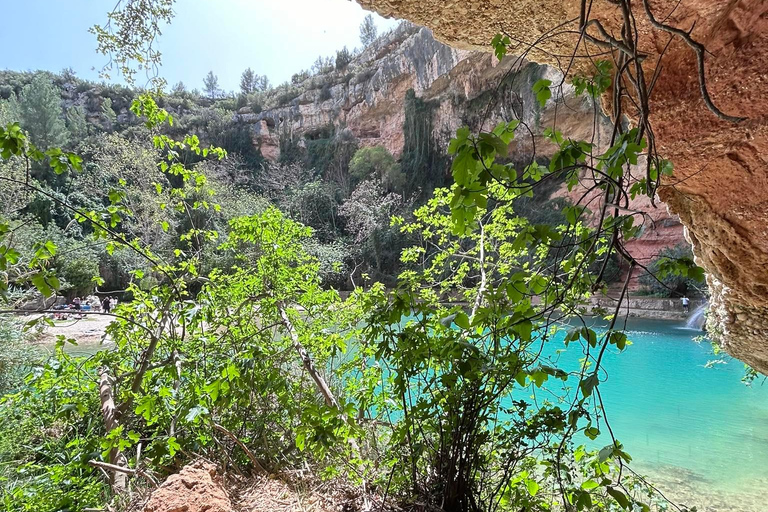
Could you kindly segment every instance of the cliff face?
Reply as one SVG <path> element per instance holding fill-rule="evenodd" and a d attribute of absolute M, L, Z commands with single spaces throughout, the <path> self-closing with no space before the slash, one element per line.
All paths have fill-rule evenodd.
<path fill-rule="evenodd" d="M 556 115 L 558 127 L 575 137 L 592 138 L 593 132 L 598 143 L 608 137 L 606 119 L 602 116 L 594 121 L 594 103 L 582 97 L 576 98 L 570 85 L 565 84 L 560 102 L 551 101 L 540 109 L 530 88 L 537 79 L 546 78 L 557 84 L 563 76 L 550 66 L 508 58 L 500 62 L 488 53 L 455 49 L 436 41 L 428 29 L 406 25 L 402 25 L 376 42 L 353 60 L 348 67 L 352 71 L 311 78 L 300 86 L 304 91 L 286 105 L 253 114 L 246 106 L 235 118 L 251 125 L 255 142 L 267 158 L 274 160 L 279 156 L 278 139 L 283 134 L 310 138 L 330 125 L 349 128 L 363 145 L 383 145 L 397 156 L 403 149 L 403 127 L 407 90 L 413 89 L 417 97 L 434 105 L 433 122 L 435 138 L 444 143 L 463 124 L 479 130 L 481 123 L 487 128 L 504 119 L 522 118 L 538 136 L 544 128 L 552 126 Z M 531 136 L 522 132 L 516 144 L 521 157 L 531 153 Z M 542 141 L 536 153 L 549 157 L 554 148 Z M 505 77 L 513 66 L 517 69 L 513 77 Z"/>
<path fill-rule="evenodd" d="M 660 62 L 661 66 L 649 103 L 659 152 L 675 164 L 675 173 L 659 189 L 659 196 L 684 223 L 699 263 L 707 269 L 710 287 L 713 292 L 710 325 L 728 351 L 763 373 L 768 373 L 768 208 L 768 34 L 768 0 L 747 0 L 723 2 L 708 0 L 648 0 L 649 10 L 666 23 L 691 35 L 707 48 L 705 77 L 713 103 L 730 115 L 747 117 L 746 121 L 735 124 L 718 118 L 707 109 L 699 89 L 695 54 L 687 44 L 652 26 L 641 2 L 632 3 L 640 51 L 647 55 L 642 65 L 650 72 Z M 554 63 L 575 51 L 578 34 L 579 1 L 523 0 L 511 6 L 498 0 L 480 0 L 472 3 L 431 0 L 358 0 L 363 6 L 386 16 L 396 16 L 429 26 L 439 39 L 461 48 L 489 50 L 488 43 L 500 29 L 510 34 L 522 52 L 536 40 L 538 48 L 528 55 L 538 62 Z M 620 6 L 605 0 L 590 3 L 590 17 L 599 20 L 609 34 L 619 31 Z M 588 60 L 578 58 L 570 70 L 586 68 Z"/>
<path fill-rule="evenodd" d="M 280 157 L 279 138 L 288 134 L 301 141 L 305 137 L 311 138 L 329 125 L 349 128 L 363 145 L 383 145 L 397 157 L 404 146 L 403 129 L 407 91 L 412 88 L 418 97 L 434 105 L 433 116 L 434 136 L 445 147 L 457 128 L 465 124 L 478 131 L 482 123 L 487 130 L 501 120 L 520 118 L 531 128 L 532 134 L 520 128 L 515 144 L 516 157 L 522 162 L 533 154 L 534 144 L 537 156 L 550 156 L 556 148 L 540 135 L 544 129 L 555 125 L 570 138 L 595 141 L 598 146 L 606 144 L 610 137 L 610 122 L 588 98 L 575 96 L 572 85 L 564 84 L 560 95 L 540 108 L 531 90 L 533 82 L 545 77 L 557 85 L 564 78 L 555 68 L 509 57 L 500 62 L 487 52 L 455 49 L 438 42 L 429 29 L 403 25 L 380 39 L 352 61 L 349 67 L 356 71 L 345 76 L 327 76 L 322 86 L 317 76 L 301 86 L 305 91 L 286 105 L 255 114 L 244 108 L 235 118 L 250 125 L 255 143 L 265 157 L 274 161 Z M 647 209 L 650 218 L 640 240 L 631 242 L 628 248 L 641 260 L 647 262 L 662 249 L 683 242 L 681 225 L 677 216 L 669 214 L 665 207 L 651 208 L 646 198 L 638 198 L 633 207 Z"/>

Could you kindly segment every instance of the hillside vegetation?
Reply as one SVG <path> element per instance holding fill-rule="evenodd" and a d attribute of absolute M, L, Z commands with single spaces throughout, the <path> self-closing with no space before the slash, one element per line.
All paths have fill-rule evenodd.
<path fill-rule="evenodd" d="M 81 81 L 69 73 L 4 73 L 0 135 L 0 181 L 4 183 L 0 228 L 0 289 L 7 304 L 30 292 L 48 297 L 118 290 L 122 297 L 107 331 L 111 345 L 84 358 L 64 349 L 76 340 L 59 339 L 52 357 L 18 359 L 20 337 L 8 337 L 14 356 L 0 360 L 15 370 L 0 391 L 0 481 L 3 505 L 9 510 L 62 511 L 107 508 L 130 510 L 138 492 L 200 457 L 239 473 L 304 473 L 408 506 L 456 511 L 666 510 L 666 499 L 625 467 L 631 458 L 612 431 L 602 408 L 603 356 L 608 349 L 621 352 L 630 345 L 619 324 L 620 300 L 600 333 L 584 324 L 562 325 L 563 316 L 578 316 L 590 295 L 605 292 L 619 258 L 632 270 L 637 264 L 623 245 L 641 230 L 627 205 L 630 195 L 653 195 L 661 175 L 672 170 L 668 161 L 653 159 L 646 177 L 631 176 L 647 142 L 637 129 L 619 130 L 606 152 L 552 129 L 544 135 L 556 149 L 551 159 L 523 158 L 509 151 L 514 139 L 527 128 L 520 119 L 508 119 L 486 130 L 458 129 L 445 148 L 432 137 L 428 104 L 409 91 L 403 125 L 404 149 L 397 159 L 382 147 L 362 147 L 351 133 L 338 125 L 304 138 L 281 137 L 280 161 L 267 163 L 253 146 L 250 131 L 233 116 L 240 100 L 280 103 L 283 92 L 246 72 L 242 96 L 221 97 L 213 73 L 205 78 L 205 95 L 179 87 L 165 96 Z M 581 354 L 578 367 L 568 368 L 542 348 L 557 339 Z M 611 86 L 601 63 L 579 91 L 598 97 Z M 539 79 L 531 87 L 538 103 L 561 101 L 550 79 Z M 701 277 L 692 260 L 667 258 L 664 272 Z M 549 196 L 562 187 L 596 193 L 585 205 Z M 583 443 L 603 435 L 604 448 L 590 452 Z M 502 58 L 511 42 L 499 35 L 493 43 Z M 334 74 L 349 63 L 343 50 L 334 61 Z M 45 310 L 29 327 L 54 321 Z"/>

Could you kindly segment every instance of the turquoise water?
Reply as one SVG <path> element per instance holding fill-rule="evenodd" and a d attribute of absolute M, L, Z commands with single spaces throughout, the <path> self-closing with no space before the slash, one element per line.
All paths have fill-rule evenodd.
<path fill-rule="evenodd" d="M 690 505 L 699 505 L 699 510 L 755 512 L 768 512 L 768 384 L 758 380 L 750 387 L 741 382 L 744 371 L 743 363 L 730 358 L 726 363 L 707 368 L 707 362 L 716 359 L 709 344 L 693 341 L 699 332 L 685 329 L 675 322 L 636 320 L 628 324 L 628 337 L 634 343 L 621 354 L 616 349 L 605 356 L 603 364 L 608 373 L 600 379 L 608 379 L 600 386 L 607 416 L 615 435 L 633 457 L 633 468 L 654 478 L 665 492 Z M 572 347 L 561 362 L 567 364 L 580 348 Z"/>

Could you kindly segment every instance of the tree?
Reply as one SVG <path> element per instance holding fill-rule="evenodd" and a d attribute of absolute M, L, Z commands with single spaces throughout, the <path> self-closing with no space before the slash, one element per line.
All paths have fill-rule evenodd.
<path fill-rule="evenodd" d="M 173 95 L 182 95 L 187 92 L 187 90 L 185 85 L 182 81 L 178 81 L 173 87 L 171 91 Z"/>
<path fill-rule="evenodd" d="M 352 59 L 352 56 L 346 46 L 341 50 L 337 51 L 336 55 L 335 66 L 338 71 L 345 69 L 348 66 Z"/>
<path fill-rule="evenodd" d="M 367 245 L 374 257 L 377 271 L 382 271 L 385 248 L 380 236 L 382 232 L 388 228 L 391 216 L 403 205 L 400 196 L 386 192 L 381 185 L 380 181 L 374 178 L 360 183 L 339 210 L 340 215 L 347 220 L 346 230 L 351 233 L 358 245 Z"/>
<path fill-rule="evenodd" d="M 360 40 L 364 47 L 367 47 L 375 41 L 377 37 L 377 28 L 375 24 L 373 16 L 369 13 L 364 19 L 360 26 Z"/>
<path fill-rule="evenodd" d="M 212 71 L 209 72 L 204 79 L 204 89 L 207 95 L 211 99 L 215 99 L 219 96 L 221 92 L 219 88 L 218 81 L 218 76 L 214 75 Z"/>
<path fill-rule="evenodd" d="M 114 110 L 111 98 L 107 97 L 102 102 L 101 108 L 102 114 L 107 124 L 109 130 L 111 130 L 113 126 L 117 121 L 117 116 Z"/>
<path fill-rule="evenodd" d="M 257 77 L 251 68 L 249 67 L 242 73 L 240 81 L 240 89 L 243 95 L 247 95 L 252 93 L 257 90 Z"/>
<path fill-rule="evenodd" d="M 395 192 L 403 192 L 405 185 L 405 175 L 400 171 L 400 166 L 390 152 L 384 146 L 372 146 L 358 149 L 350 162 L 350 174 L 359 181 L 362 181 L 370 178 L 379 179 L 388 190 Z"/>
<path fill-rule="evenodd" d="M 694 263 L 694 257 L 691 247 L 687 244 L 679 244 L 661 250 L 648 266 L 645 272 L 640 276 L 639 281 L 646 289 L 651 294 L 664 297 L 677 297 L 694 294 L 698 294 L 706 291 L 706 284 L 701 282 L 701 276 L 689 271 Z"/>
<path fill-rule="evenodd" d="M 64 146 L 69 138 L 61 107 L 61 100 L 58 89 L 47 75 L 43 73 L 37 73 L 33 78 L 31 82 L 23 88 L 19 102 L 19 111 L 22 127 L 28 132 L 33 143 L 41 149 Z"/>
<path fill-rule="evenodd" d="M 67 127 L 72 141 L 82 141 L 88 134 L 88 126 L 84 110 L 81 106 L 74 106 L 67 109 L 66 120 Z"/>
<path fill-rule="evenodd" d="M 268 90 L 272 87 L 270 82 L 267 76 L 263 75 L 257 75 L 256 82 L 256 87 L 257 91 L 263 92 Z"/>

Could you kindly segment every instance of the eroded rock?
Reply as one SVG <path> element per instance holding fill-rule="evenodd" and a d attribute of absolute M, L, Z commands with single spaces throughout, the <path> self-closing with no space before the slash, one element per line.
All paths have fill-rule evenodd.
<path fill-rule="evenodd" d="M 157 489 L 152 493 L 150 498 L 142 510 L 144 512 L 232 512 L 233 508 L 230 499 L 221 482 L 214 465 L 200 461 L 196 461 L 182 468 L 180 472 L 171 476 Z"/>

